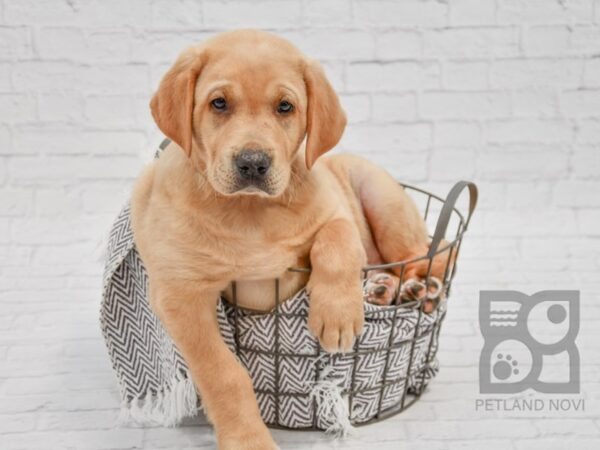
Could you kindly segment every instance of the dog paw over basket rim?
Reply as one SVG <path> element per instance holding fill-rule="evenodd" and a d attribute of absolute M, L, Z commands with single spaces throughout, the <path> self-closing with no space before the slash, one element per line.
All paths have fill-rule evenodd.
<path fill-rule="evenodd" d="M 222 336 L 228 346 L 250 373 L 263 419 L 270 426 L 295 429 L 326 430 L 342 434 L 355 425 L 363 425 L 397 414 L 415 402 L 439 369 L 436 357 L 440 328 L 446 313 L 447 301 L 461 243 L 477 201 L 477 188 L 473 183 L 462 181 L 455 185 L 445 199 L 418 188 L 405 186 L 408 191 L 424 199 L 423 217 L 428 220 L 436 206 L 441 207 L 428 253 L 410 261 L 368 266 L 362 270 L 365 279 L 374 271 L 397 267 L 402 275 L 404 266 L 419 260 L 432 260 L 439 253 L 450 252 L 436 307 L 431 313 L 425 311 L 422 299 L 402 303 L 402 279 L 393 305 L 377 306 L 365 302 L 365 325 L 363 333 L 356 339 L 353 352 L 345 354 L 329 354 L 323 351 L 306 326 L 309 298 L 305 288 L 284 302 L 278 298 L 278 281 L 274 282 L 276 303 L 271 311 L 259 312 L 237 306 L 235 292 L 230 302 L 220 299 L 217 311 Z M 122 417 L 144 423 L 175 425 L 185 418 L 197 414 L 199 405 L 195 389 L 188 374 L 186 364 L 149 306 L 147 296 L 147 273 L 136 249 L 131 228 L 129 205 L 125 205 L 113 225 L 109 238 L 101 311 L 101 326 L 111 361 L 119 382 L 122 404 Z M 466 187 L 469 192 L 469 205 L 465 215 L 456 206 L 456 200 Z M 456 224 L 456 231 L 448 242 L 443 241 L 450 223 Z M 426 287 L 430 285 L 429 274 L 423 282 Z"/>

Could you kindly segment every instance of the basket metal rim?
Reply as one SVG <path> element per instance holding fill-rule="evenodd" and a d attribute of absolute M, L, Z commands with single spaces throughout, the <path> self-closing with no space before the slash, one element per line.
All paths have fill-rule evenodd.
<path fill-rule="evenodd" d="M 465 218 L 463 214 L 456 205 L 451 209 L 459 218 L 459 230 L 451 241 L 448 241 L 448 244 L 437 249 L 433 256 L 443 253 L 449 249 L 458 245 L 466 231 L 465 222 Z M 367 265 L 362 268 L 363 273 L 375 270 L 387 269 L 404 266 L 430 258 L 428 255 L 423 255 L 414 258 L 400 261 L 396 261 L 388 263 Z M 402 183 L 398 183 L 404 188 L 407 188 L 428 196 L 444 204 L 445 200 L 438 195 L 412 185 Z M 307 267 L 291 267 L 286 270 L 293 272 L 304 273 L 311 273 L 311 268 Z M 430 235 L 428 236 L 431 238 L 434 236 Z"/>

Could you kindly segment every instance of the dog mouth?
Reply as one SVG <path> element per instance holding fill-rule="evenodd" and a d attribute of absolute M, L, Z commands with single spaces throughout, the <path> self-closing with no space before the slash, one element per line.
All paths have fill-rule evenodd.
<path fill-rule="evenodd" d="M 226 167 L 218 166 L 215 169 L 208 172 L 208 180 L 213 189 L 222 195 L 230 197 L 241 196 L 274 197 L 278 195 L 278 177 L 272 175 L 261 178 L 250 176 L 243 177 Z"/>
<path fill-rule="evenodd" d="M 248 186 L 241 188 L 237 189 L 234 193 L 244 195 L 265 195 L 265 194 L 270 196 L 271 194 L 267 189 L 254 185 L 248 185 Z"/>
<path fill-rule="evenodd" d="M 232 194 L 245 195 L 271 196 L 275 195 L 272 189 L 268 184 L 263 181 L 256 180 L 243 180 L 238 182 L 232 193 Z"/>

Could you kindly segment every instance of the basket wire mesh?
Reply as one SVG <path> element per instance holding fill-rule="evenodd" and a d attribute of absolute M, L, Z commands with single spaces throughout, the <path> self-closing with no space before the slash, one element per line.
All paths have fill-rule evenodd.
<path fill-rule="evenodd" d="M 421 321 L 425 314 L 423 299 L 402 302 L 401 294 L 406 268 L 417 261 L 428 260 L 427 274 L 423 281 L 427 291 L 432 284 L 431 277 L 432 264 L 435 257 L 444 253 L 448 256 L 438 300 L 445 301 L 449 295 L 453 279 L 456 273 L 456 264 L 462 241 L 477 201 L 477 188 L 472 182 L 461 181 L 454 186 L 445 199 L 419 188 L 402 184 L 403 188 L 418 202 L 418 195 L 424 204 L 423 217 L 426 223 L 430 222 L 434 210 L 439 209 L 439 215 L 428 253 L 413 259 L 383 264 L 365 266 L 362 271 L 363 282 L 374 272 L 398 268 L 400 281 L 391 305 L 393 313 L 387 344 L 384 348 L 367 349 L 361 348 L 361 337 L 355 339 L 353 352 L 344 354 L 353 358 L 350 386 L 341 393 L 347 398 L 350 422 L 356 426 L 363 425 L 385 419 L 401 412 L 416 402 L 420 397 L 426 385 L 427 370 L 434 360 L 442 322 L 446 313 L 444 308 L 439 310 L 433 325 L 421 332 Z M 280 424 L 280 396 L 309 396 L 309 393 L 283 392 L 280 385 L 280 361 L 282 357 L 313 358 L 318 359 L 324 352 L 318 345 L 315 354 L 293 354 L 282 352 L 279 341 L 282 317 L 299 315 L 281 311 L 280 282 L 277 278 L 274 283 L 275 301 L 272 311 L 268 312 L 252 310 L 238 305 L 238 285 L 233 281 L 229 306 L 233 311 L 233 328 L 236 354 L 259 351 L 240 343 L 239 315 L 272 314 L 274 318 L 273 351 L 260 350 L 261 354 L 271 357 L 274 365 L 275 389 L 271 391 L 256 389 L 257 394 L 268 394 L 274 397 L 274 421 L 267 421 L 267 425 L 277 428 L 290 428 Z M 356 380 L 359 356 L 376 352 L 386 352 L 382 380 L 379 386 L 363 388 L 356 387 Z M 362 390 L 378 390 L 377 410 L 373 417 L 365 421 L 358 421 L 353 415 L 353 403 Z M 394 333 L 399 314 L 409 307 L 418 311 L 416 325 L 411 336 L 399 342 L 394 342 Z M 409 347 L 408 368 L 403 376 L 388 379 L 392 350 Z M 428 338 L 423 362 L 418 373 L 413 373 L 413 365 L 417 343 Z M 399 401 L 390 406 L 384 407 L 385 391 L 398 386 L 402 391 Z M 466 187 L 469 191 L 469 203 L 467 213 L 463 213 L 456 205 L 458 197 Z M 311 426 L 293 429 L 319 430 L 316 411 L 317 403 L 313 398 L 311 402 L 313 410 L 313 422 Z M 310 268 L 290 268 L 289 271 L 310 273 Z M 317 363 L 314 382 L 319 382 L 321 368 Z M 451 237 L 444 241 L 449 225 L 455 230 Z M 367 310 L 365 320 L 375 315 Z M 412 375 L 415 382 L 410 386 L 409 380 Z"/>

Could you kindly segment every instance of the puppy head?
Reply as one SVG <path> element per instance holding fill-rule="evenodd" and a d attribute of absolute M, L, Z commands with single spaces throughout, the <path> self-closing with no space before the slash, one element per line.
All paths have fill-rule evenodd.
<path fill-rule="evenodd" d="M 164 77 L 150 105 L 154 119 L 163 133 L 183 148 L 198 170 L 203 172 L 214 189 L 224 195 L 256 195 L 275 198 L 284 192 L 290 180 L 293 162 L 305 137 L 306 143 L 305 165 L 310 168 L 318 157 L 336 145 L 344 130 L 346 119 L 338 98 L 318 64 L 305 58 L 295 47 L 285 40 L 264 32 L 246 30 L 221 34 L 198 47 L 185 50 Z"/>

